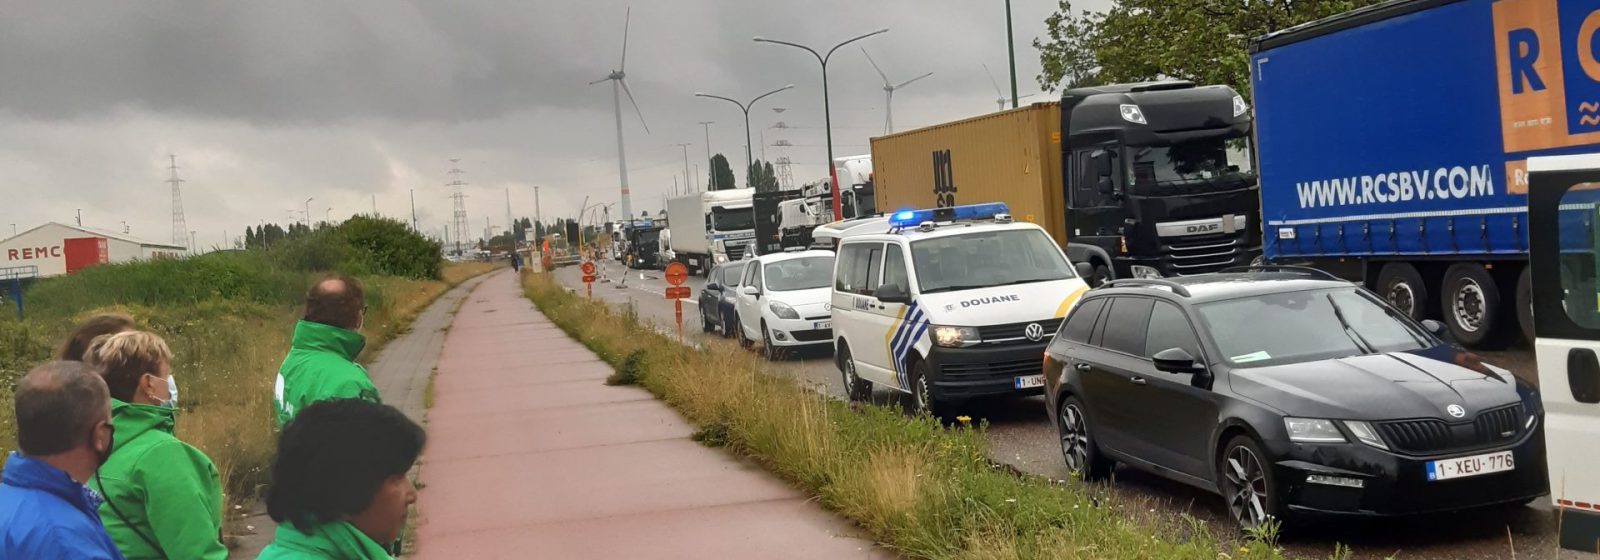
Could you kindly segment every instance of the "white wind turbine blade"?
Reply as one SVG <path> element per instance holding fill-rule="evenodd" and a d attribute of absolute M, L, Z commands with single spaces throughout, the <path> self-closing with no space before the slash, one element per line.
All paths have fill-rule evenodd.
<path fill-rule="evenodd" d="M 984 70 L 996 92 L 999 98 L 1003 98 L 1004 94 L 998 84 L 995 80 L 992 74 L 986 64 L 983 65 Z"/>
<path fill-rule="evenodd" d="M 635 109 L 641 123 L 647 134 L 651 133 L 643 116 L 642 111 L 633 96 L 630 88 L 629 88 L 625 79 L 619 79 L 622 88 Z"/>
<path fill-rule="evenodd" d="M 897 85 L 893 86 L 893 89 L 899 89 L 904 87 L 914 82 L 930 76 L 934 73 L 929 72 L 922 75 L 912 79 L 908 80 Z"/>
<path fill-rule="evenodd" d="M 626 57 L 629 29 L 631 21 L 631 6 L 627 8 L 625 15 L 625 24 L 624 33 L 621 56 L 621 60 L 619 64 L 618 71 L 625 72 Z"/>
<path fill-rule="evenodd" d="M 890 81 L 882 70 L 878 66 L 867 51 L 863 47 L 861 50 L 875 70 L 880 74 L 886 86 L 890 85 Z"/>

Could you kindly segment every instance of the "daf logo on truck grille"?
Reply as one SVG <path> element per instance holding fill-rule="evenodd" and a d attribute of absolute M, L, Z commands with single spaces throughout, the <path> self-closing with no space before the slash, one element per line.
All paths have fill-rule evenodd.
<path fill-rule="evenodd" d="M 1041 340 L 1044 334 L 1042 325 L 1038 323 L 1031 323 L 1025 327 L 1024 334 L 1030 341 L 1036 342 Z"/>
<path fill-rule="evenodd" d="M 1221 222 L 1199 225 L 1192 225 L 1186 226 L 1186 232 L 1191 234 L 1215 232 L 1221 230 L 1222 226 Z"/>

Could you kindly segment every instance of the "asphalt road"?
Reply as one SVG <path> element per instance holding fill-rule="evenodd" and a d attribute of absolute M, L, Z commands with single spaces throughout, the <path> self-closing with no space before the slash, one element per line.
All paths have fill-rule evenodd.
<path fill-rule="evenodd" d="M 1351 548 L 1351 558 L 1390 558 L 1411 559 L 1590 558 L 1594 556 L 1559 553 L 1555 541 L 1556 521 L 1546 500 L 1542 499 L 1527 507 L 1511 507 L 1396 519 L 1328 520 L 1281 538 L 1280 543 L 1292 558 L 1329 558 L 1338 543 Z M 991 400 L 973 403 L 966 414 L 987 422 L 993 459 L 1027 472 L 1060 481 L 1070 476 L 1060 456 L 1056 432 L 1048 419 L 1042 397 Z M 1219 496 L 1128 468 L 1118 468 L 1110 482 L 1097 484 L 1091 491 L 1112 495 L 1111 504 L 1158 527 L 1178 530 L 1185 526 L 1185 514 L 1207 523 L 1212 533 L 1227 539 L 1236 533 Z M 641 318 L 655 323 L 668 333 L 675 329 L 673 303 L 662 295 L 667 285 L 659 271 L 628 270 L 614 262 L 601 267 L 606 281 L 593 283 L 593 297 L 615 304 L 633 304 Z M 841 377 L 828 355 L 800 356 L 772 365 L 772 371 L 793 377 L 835 398 L 845 398 Z M 1533 359 L 1529 351 L 1485 352 L 1488 361 L 1509 367 L 1520 376 L 1533 376 Z M 714 334 L 702 334 L 695 300 L 683 301 L 685 343 L 696 344 L 719 338 Z M 557 280 L 581 294 L 585 291 L 576 266 L 557 270 Z M 878 389 L 873 400 L 905 406 L 900 393 Z M 692 276 L 686 284 L 697 298 L 703 281 Z"/>

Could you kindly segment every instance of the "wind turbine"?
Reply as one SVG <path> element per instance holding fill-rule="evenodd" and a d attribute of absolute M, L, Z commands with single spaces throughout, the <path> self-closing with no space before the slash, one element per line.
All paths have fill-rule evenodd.
<path fill-rule="evenodd" d="M 620 185 L 621 192 L 620 203 L 624 215 L 631 216 L 631 203 L 624 144 L 623 121 L 620 100 L 623 94 L 627 96 L 634 108 L 645 131 L 649 135 L 649 130 L 641 111 L 625 80 L 625 67 L 629 25 L 631 21 L 631 6 L 626 13 L 621 59 L 618 67 L 610 72 L 605 78 L 590 82 L 590 86 L 607 81 L 612 81 L 617 136 Z"/>
<path fill-rule="evenodd" d="M 997 100 L 998 110 L 1005 110 L 1008 99 L 992 75 L 986 64 L 983 64 L 983 67 L 997 93 Z M 1039 94 L 1034 92 L 1033 94 L 1021 95 L 1018 99 L 1022 99 Z"/>
<path fill-rule="evenodd" d="M 870 63 L 880 75 L 884 81 L 883 89 L 886 94 L 886 104 L 885 102 L 886 115 L 885 134 L 893 133 L 892 110 L 892 97 L 894 92 L 914 82 L 932 75 L 932 72 L 927 73 L 899 84 L 892 84 L 887 76 L 864 49 L 862 51 Z"/>

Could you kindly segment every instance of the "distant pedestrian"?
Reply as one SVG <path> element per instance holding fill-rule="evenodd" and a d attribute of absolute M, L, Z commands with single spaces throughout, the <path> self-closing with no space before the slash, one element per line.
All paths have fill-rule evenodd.
<path fill-rule="evenodd" d="M 519 252 L 513 251 L 512 253 L 511 264 L 515 272 L 519 273 L 522 266 L 522 258 Z"/>
<path fill-rule="evenodd" d="M 65 558 L 98 560 L 123 559 L 95 512 L 101 498 L 83 485 L 110 455 L 114 439 L 108 390 L 99 373 L 85 363 L 64 361 L 44 364 L 31 370 L 17 384 L 14 401 L 18 450 L 7 457 L 0 478 L 0 560 L 48 559 Z"/>
<path fill-rule="evenodd" d="M 277 455 L 271 467 L 271 482 L 266 499 L 269 516 L 278 523 L 273 544 L 265 548 L 257 560 L 275 560 L 313 558 L 335 560 L 366 560 L 391 558 L 380 543 L 394 542 L 405 526 L 408 508 L 416 499 L 416 488 L 406 475 L 422 452 L 426 437 L 421 427 L 393 407 L 354 399 L 338 399 L 315 403 L 302 410 L 281 432 Z"/>
<path fill-rule="evenodd" d="M 78 326 L 64 344 L 58 354 L 58 359 L 66 361 L 83 361 L 84 355 L 92 341 L 99 336 L 117 333 L 135 329 L 133 318 L 120 314 L 109 313 L 92 316 Z"/>
<path fill-rule="evenodd" d="M 366 308 L 361 285 L 353 278 L 342 275 L 328 275 L 314 284 L 306 296 L 304 317 L 296 326 L 289 351 L 280 368 L 274 391 L 277 425 L 281 428 L 300 410 L 318 401 L 336 398 L 355 398 L 381 403 L 380 397 L 364 368 L 355 361 L 366 343 L 359 331 L 363 325 Z"/>
<path fill-rule="evenodd" d="M 129 331 L 97 338 L 89 348 L 84 361 L 100 371 L 110 391 L 113 426 L 117 435 L 109 458 L 88 486 L 102 495 L 106 502 L 99 507 L 99 517 L 119 549 L 128 559 L 226 559 L 229 552 L 220 540 L 222 517 L 222 490 L 217 468 L 205 454 L 173 436 L 179 385 L 170 369 L 171 351 L 162 338 L 147 332 Z"/>

